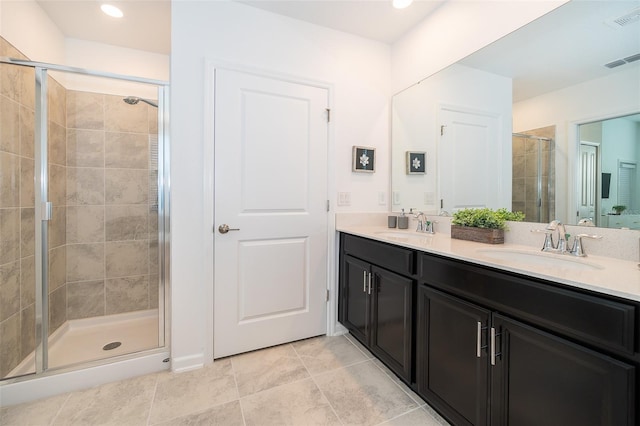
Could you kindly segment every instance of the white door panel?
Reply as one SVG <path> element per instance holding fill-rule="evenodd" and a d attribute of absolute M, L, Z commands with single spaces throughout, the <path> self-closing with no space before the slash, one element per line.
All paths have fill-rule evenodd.
<path fill-rule="evenodd" d="M 220 357 L 326 333 L 327 250 L 327 124 L 326 113 L 328 94 L 326 89 L 236 71 L 216 69 L 215 86 L 215 224 L 240 229 L 223 234 L 216 232 L 215 247 L 214 358 Z"/>
<path fill-rule="evenodd" d="M 501 167 L 501 147 L 499 135 L 499 118 L 487 114 L 441 108 L 440 115 L 443 127 L 439 147 L 439 177 L 440 197 L 442 201 L 442 209 L 450 213 L 463 208 L 498 207 L 500 197 Z"/>

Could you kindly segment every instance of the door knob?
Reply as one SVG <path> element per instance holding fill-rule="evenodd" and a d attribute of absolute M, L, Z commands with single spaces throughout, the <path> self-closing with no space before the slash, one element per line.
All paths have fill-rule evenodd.
<path fill-rule="evenodd" d="M 228 228 L 230 227 L 226 224 L 223 224 L 218 227 L 218 231 L 222 234 L 225 234 L 229 232 L 230 231 L 238 231 L 241 229 L 237 228 Z"/>

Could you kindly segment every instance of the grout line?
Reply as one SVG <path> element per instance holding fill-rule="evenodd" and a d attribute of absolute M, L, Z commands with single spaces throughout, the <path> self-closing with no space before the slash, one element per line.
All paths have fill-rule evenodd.
<path fill-rule="evenodd" d="M 149 412 L 147 416 L 147 418 L 146 425 L 150 425 L 151 417 L 151 415 L 155 401 L 156 395 L 157 395 L 157 391 L 159 379 L 159 375 L 156 375 L 156 380 L 154 385 L 154 389 L 149 408 Z"/>
<path fill-rule="evenodd" d="M 54 416 L 49 424 L 50 425 L 54 425 L 56 421 L 66 404 L 69 400 L 71 397 L 72 393 L 69 393 L 62 404 L 61 405 Z"/>
<path fill-rule="evenodd" d="M 236 391 L 238 398 L 238 402 L 240 406 L 241 413 L 243 424 L 244 425 L 246 426 L 246 421 L 244 411 L 244 409 L 242 405 L 242 399 L 240 395 L 239 388 L 237 380 L 237 376 L 233 361 L 234 356 L 231 356 L 229 362 L 230 360 L 231 370 L 233 375 L 234 381 L 236 387 Z"/>
<path fill-rule="evenodd" d="M 342 426 L 344 423 L 333 406 L 330 401 L 316 381 L 314 377 L 309 370 L 303 359 L 298 352 L 294 346 L 295 345 L 291 345 L 295 353 L 298 357 L 308 374 L 310 379 L 319 391 L 324 399 L 328 402 L 327 403 Z M 334 369 L 329 371 L 335 371 Z"/>

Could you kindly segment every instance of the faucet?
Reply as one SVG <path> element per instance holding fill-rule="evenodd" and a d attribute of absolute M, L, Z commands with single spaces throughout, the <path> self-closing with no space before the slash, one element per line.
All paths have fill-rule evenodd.
<path fill-rule="evenodd" d="M 413 217 L 418 220 L 418 224 L 416 230 L 418 232 L 422 232 L 431 234 L 435 234 L 434 227 L 434 222 L 428 220 L 426 215 L 423 212 L 419 211 Z"/>
<path fill-rule="evenodd" d="M 554 251 L 561 253 L 566 253 L 567 251 L 566 229 L 563 223 L 557 220 L 552 220 L 554 221 L 550 222 L 546 229 L 552 231 L 556 231 L 557 237 L 557 242 L 555 246 L 553 246 Z M 548 249 L 544 251 L 549 251 Z"/>

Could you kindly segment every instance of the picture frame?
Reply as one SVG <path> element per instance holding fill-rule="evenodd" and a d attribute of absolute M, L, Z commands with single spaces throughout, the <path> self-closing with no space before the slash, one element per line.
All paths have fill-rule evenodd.
<path fill-rule="evenodd" d="M 352 155 L 352 172 L 375 173 L 375 148 L 370 147 L 358 146 L 353 146 Z"/>
<path fill-rule="evenodd" d="M 417 174 L 426 174 L 426 152 L 416 151 L 406 151 L 406 174 L 410 175 Z"/>

